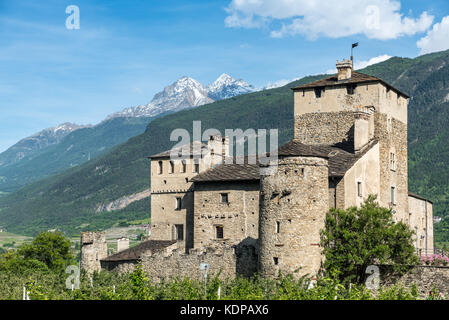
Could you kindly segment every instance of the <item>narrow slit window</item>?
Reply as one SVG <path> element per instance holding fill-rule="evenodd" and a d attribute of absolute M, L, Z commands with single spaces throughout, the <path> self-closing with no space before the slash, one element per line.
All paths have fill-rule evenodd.
<path fill-rule="evenodd" d="M 195 163 L 194 166 L 194 173 L 199 173 L 199 163 Z"/>
<path fill-rule="evenodd" d="M 358 197 L 362 197 L 362 184 L 361 182 L 357 182 L 357 191 Z"/>
<path fill-rule="evenodd" d="M 158 174 L 162 174 L 163 172 L 163 163 L 162 161 L 158 161 Z"/>
<path fill-rule="evenodd" d="M 392 186 L 391 189 L 391 204 L 393 204 L 394 206 L 395 202 L 395 187 Z"/>
<path fill-rule="evenodd" d="M 170 170 L 169 173 L 174 173 L 174 168 L 175 166 L 173 161 L 170 161 L 170 168 L 169 166 Z"/>
<path fill-rule="evenodd" d="M 181 210 L 182 206 L 182 198 L 180 197 L 176 197 L 176 210 Z"/>
<path fill-rule="evenodd" d="M 185 173 L 186 171 L 186 161 L 184 160 L 182 160 L 181 173 Z"/>
<path fill-rule="evenodd" d="M 216 238 L 219 239 L 223 239 L 224 237 L 224 233 L 223 226 L 219 225 L 221 226 L 216 226 Z"/>
<path fill-rule="evenodd" d="M 276 233 L 280 233 L 280 223 L 278 220 L 276 223 Z"/>
<path fill-rule="evenodd" d="M 273 259 L 274 265 L 278 265 L 279 263 L 279 258 L 277 257 L 273 257 Z"/>
<path fill-rule="evenodd" d="M 184 239 L 184 229 L 182 224 L 180 225 L 175 225 L 176 229 L 176 240 L 181 241 L 185 240 Z"/>

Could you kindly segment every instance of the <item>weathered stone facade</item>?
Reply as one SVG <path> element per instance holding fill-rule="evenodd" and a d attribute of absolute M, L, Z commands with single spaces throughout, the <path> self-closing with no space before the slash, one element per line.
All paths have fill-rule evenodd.
<path fill-rule="evenodd" d="M 277 276 L 280 270 L 283 274 L 295 273 L 296 276 L 308 275 L 316 275 L 320 268 L 322 260 L 320 244 L 320 230 L 324 228 L 325 215 L 329 211 L 328 190 L 328 166 L 327 159 L 312 157 L 298 157 L 280 158 L 277 171 L 274 175 L 265 176 L 261 178 L 260 227 L 259 235 L 260 239 L 259 270 L 264 276 Z"/>
<path fill-rule="evenodd" d="M 204 247 L 196 249 L 190 249 L 187 254 L 182 250 L 174 250 L 169 253 L 159 252 L 155 254 L 143 256 L 142 261 L 145 270 L 150 275 L 150 279 L 156 282 L 165 279 L 175 278 L 177 277 L 182 278 L 187 277 L 191 279 L 204 280 L 204 270 L 200 270 L 200 264 L 205 263 L 209 264 L 208 276 L 213 277 L 219 273 L 221 279 L 233 278 L 238 275 L 245 276 L 250 276 L 257 272 L 257 250 L 255 240 L 250 240 L 243 242 L 236 246 L 219 245 L 214 247 Z"/>
<path fill-rule="evenodd" d="M 243 181 L 241 182 L 229 182 L 213 183 L 209 182 L 195 183 L 194 218 L 194 248 L 209 246 L 216 242 L 225 243 L 229 245 L 237 244 L 244 239 L 248 238 L 257 239 L 259 232 L 259 181 Z M 217 227 L 222 229 L 222 238 L 217 237 Z"/>
<path fill-rule="evenodd" d="M 80 240 L 81 248 L 80 267 L 85 270 L 91 273 L 95 271 L 101 271 L 101 265 L 100 261 L 108 256 L 106 239 L 105 232 L 82 232 L 81 235 L 81 242 Z"/>
<path fill-rule="evenodd" d="M 425 266 L 412 266 L 406 273 L 401 275 L 394 272 L 390 266 L 379 266 L 380 272 L 380 285 L 383 287 L 387 287 L 396 284 L 400 284 L 407 288 L 412 288 L 412 286 L 416 285 L 420 298 L 427 298 L 434 288 L 438 292 L 442 293 L 445 297 L 445 299 L 449 298 L 449 266 Z"/>
<path fill-rule="evenodd" d="M 186 251 L 193 247 L 193 237 L 194 229 L 193 225 L 194 211 L 194 199 L 192 178 L 217 164 L 221 163 L 228 154 L 228 150 L 229 140 L 216 136 L 211 136 L 207 145 L 197 142 L 192 143 L 188 148 L 187 156 L 183 155 L 184 159 L 172 160 L 171 155 L 171 150 L 151 157 L 151 216 L 152 220 L 151 225 L 151 238 L 161 240 L 178 240 L 180 247 L 184 246 Z M 173 154 L 180 156 L 185 150 L 181 148 Z"/>
<path fill-rule="evenodd" d="M 433 224 L 433 205 L 430 201 L 416 195 L 412 194 L 409 197 L 409 211 L 408 220 L 404 221 L 415 231 L 415 246 L 417 249 L 419 254 L 426 255 L 434 253 Z"/>

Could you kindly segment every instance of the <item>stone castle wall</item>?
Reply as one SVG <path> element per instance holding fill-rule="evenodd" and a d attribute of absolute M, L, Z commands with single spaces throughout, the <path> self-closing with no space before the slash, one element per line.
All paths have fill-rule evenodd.
<path fill-rule="evenodd" d="M 406 222 L 408 219 L 409 210 L 408 209 L 408 163 L 407 140 L 407 124 L 400 121 L 385 114 L 375 113 L 375 136 L 379 141 L 379 149 L 380 187 L 380 191 L 378 200 L 380 205 L 395 210 L 395 220 Z M 391 153 L 395 154 L 395 169 L 391 170 Z M 395 188 L 394 204 L 391 203 L 391 187 Z"/>
<path fill-rule="evenodd" d="M 296 139 L 305 144 L 317 145 L 324 144 L 328 144 L 332 145 L 337 144 L 347 146 L 353 146 L 354 138 L 354 123 L 355 119 L 354 112 L 350 111 L 342 111 L 340 112 L 326 112 L 302 114 L 295 115 L 294 135 Z"/>
<path fill-rule="evenodd" d="M 80 241 L 81 247 L 80 268 L 86 270 L 88 273 L 92 273 L 96 271 L 101 271 L 101 267 L 100 260 L 107 257 L 107 247 L 106 236 L 105 232 L 82 232 Z"/>
<path fill-rule="evenodd" d="M 259 231 L 259 181 L 253 182 L 236 182 L 228 183 L 224 182 L 214 183 L 196 183 L 194 205 L 195 209 L 194 216 L 194 248 L 209 246 L 218 241 L 219 242 L 231 245 L 239 242 L 243 239 L 250 238 L 257 239 Z M 216 226 L 223 226 L 223 239 L 217 239 L 216 234 Z M 223 193 L 227 194 L 228 199 L 228 203 L 222 202 L 221 196 Z"/>
<path fill-rule="evenodd" d="M 385 287 L 397 284 L 410 288 L 415 284 L 416 285 L 421 298 L 426 298 L 434 287 L 439 292 L 443 293 L 447 300 L 449 297 L 449 266 L 413 266 L 405 275 L 399 275 L 393 272 L 392 268 L 389 266 L 379 266 L 380 270 L 380 286 Z"/>
<path fill-rule="evenodd" d="M 279 159 L 277 172 L 273 175 L 261 177 L 260 223 L 259 232 L 259 269 L 262 275 L 276 277 L 280 271 L 284 274 L 290 274 L 296 272 L 294 276 L 301 276 L 306 274 L 313 275 L 317 274 L 322 262 L 320 243 L 320 230 L 324 228 L 325 216 L 329 210 L 328 177 L 328 164 L 327 159 L 311 157 L 288 157 Z"/>
<path fill-rule="evenodd" d="M 238 275 L 248 277 L 257 272 L 257 243 L 253 240 L 246 240 L 233 247 L 218 245 L 214 247 L 209 247 L 198 249 L 191 249 L 187 254 L 182 247 L 153 253 L 150 252 L 142 254 L 141 261 L 143 268 L 148 274 L 150 281 L 158 282 L 164 279 L 167 280 L 171 278 L 182 278 L 187 277 L 191 279 L 202 280 L 204 275 L 204 271 L 199 269 L 202 262 L 211 265 L 207 275 L 211 278 L 219 274 L 221 279 L 234 278 Z M 132 272 L 138 263 L 138 261 L 124 261 L 115 263 L 108 262 L 107 266 L 109 271 L 124 273 Z"/>

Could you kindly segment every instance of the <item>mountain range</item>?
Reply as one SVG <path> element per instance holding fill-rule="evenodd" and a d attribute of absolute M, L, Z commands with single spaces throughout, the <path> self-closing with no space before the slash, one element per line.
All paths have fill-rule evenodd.
<path fill-rule="evenodd" d="M 317 75 L 303 78 L 278 88 L 254 92 L 161 116 L 151 121 L 143 132 L 90 161 L 29 185 L 0 199 L 0 224 L 13 232 L 32 235 L 42 230 L 56 228 L 74 235 L 85 230 L 100 230 L 121 222 L 147 218 L 150 213 L 150 198 L 137 196 L 149 189 L 150 179 L 148 156 L 169 149 L 174 143 L 170 141 L 170 133 L 177 128 L 184 128 L 191 133 L 193 121 L 201 119 L 203 128 L 215 128 L 223 132 L 227 128 L 279 129 L 279 145 L 283 144 L 293 137 L 293 95 L 290 88 L 326 77 L 326 75 Z M 417 57 L 413 59 L 396 57 L 368 67 L 359 71 L 385 80 L 410 96 L 408 133 L 409 151 L 409 190 L 428 198 L 434 202 L 434 214 L 443 218 L 449 215 L 449 143 L 449 103 L 446 98 L 449 93 L 449 50 Z M 435 224 L 435 239 L 442 242 L 449 233 L 440 224 Z M 110 208 L 118 200 L 128 205 L 117 210 L 103 211 L 97 208 Z"/>
<path fill-rule="evenodd" d="M 186 76 L 179 79 L 156 94 L 149 104 L 127 108 L 107 116 L 105 120 L 95 126 L 89 125 L 78 125 L 70 123 L 65 123 L 55 127 L 45 129 L 27 138 L 23 139 L 4 152 L 0 154 L 0 194 L 14 191 L 32 182 L 59 172 L 65 169 L 80 165 L 107 151 L 116 145 L 124 142 L 131 137 L 143 132 L 150 121 L 156 117 L 186 109 L 196 107 L 216 101 L 255 91 L 256 89 L 241 79 L 235 79 L 226 74 L 222 74 L 210 85 L 204 86 L 196 80 Z"/>

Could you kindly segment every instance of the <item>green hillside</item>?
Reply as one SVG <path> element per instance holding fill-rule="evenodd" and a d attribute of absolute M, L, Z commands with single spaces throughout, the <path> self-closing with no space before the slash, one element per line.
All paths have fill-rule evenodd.
<path fill-rule="evenodd" d="M 0 167 L 0 192 L 4 192 L 9 193 L 33 182 L 62 171 L 68 168 L 80 165 L 88 161 L 107 151 L 112 147 L 122 143 L 131 137 L 143 133 L 151 118 L 115 118 L 101 123 L 91 128 L 83 128 L 75 131 L 64 137 L 61 142 L 26 157 L 17 163 L 4 167 Z"/>
<path fill-rule="evenodd" d="M 175 143 L 169 140 L 172 129 L 184 128 L 190 131 L 194 120 L 202 120 L 202 129 L 215 128 L 223 132 L 225 128 L 258 129 L 279 128 L 280 145 L 293 137 L 293 97 L 290 87 L 325 77 L 322 75 L 303 78 L 284 87 L 240 96 L 169 115 L 152 121 L 145 132 L 112 149 L 112 150 L 81 166 L 67 170 L 60 174 L 28 186 L 18 191 L 0 198 L 0 224 L 15 233 L 33 234 L 40 230 L 57 227 L 64 231 L 75 234 L 82 230 L 105 228 L 125 219 L 134 220 L 149 216 L 149 199 L 136 202 L 123 210 L 113 212 L 95 213 L 96 208 L 100 205 L 143 190 L 149 187 L 149 164 L 148 155 L 168 149 Z M 394 58 L 379 64 L 371 66 L 361 71 L 382 78 L 412 96 L 409 109 L 409 153 L 410 189 L 435 201 L 435 215 L 446 216 L 448 208 L 449 192 L 448 188 L 449 172 L 445 155 L 449 152 L 449 146 L 446 142 L 449 132 L 446 96 L 449 92 L 449 87 L 445 79 L 449 79 L 449 52 L 442 52 L 413 59 L 401 58 Z M 437 224 L 436 231 L 440 230 Z"/>

